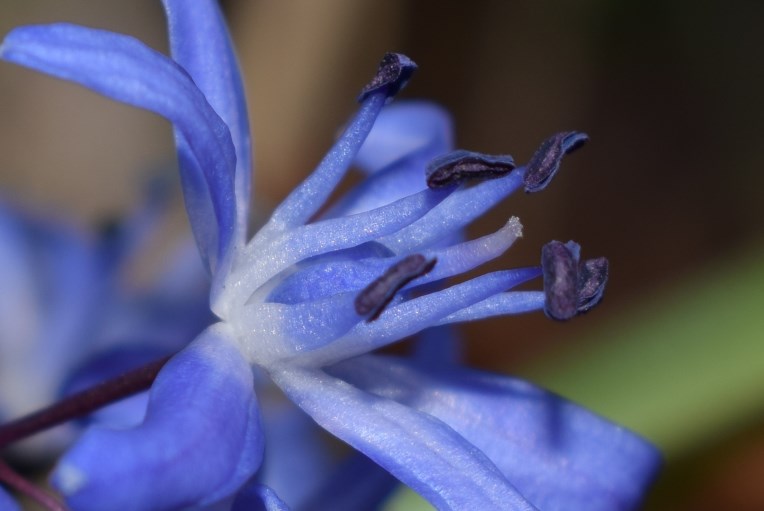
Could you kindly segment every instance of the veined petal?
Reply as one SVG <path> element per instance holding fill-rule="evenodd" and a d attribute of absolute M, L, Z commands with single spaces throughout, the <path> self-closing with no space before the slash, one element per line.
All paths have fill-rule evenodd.
<path fill-rule="evenodd" d="M 280 230 L 306 223 L 323 205 L 347 171 L 355 156 L 372 127 L 388 96 L 383 92 L 377 92 L 367 97 L 356 114 L 337 141 L 310 176 L 293 190 L 277 208 L 262 231 Z"/>
<path fill-rule="evenodd" d="M 328 217 L 346 216 L 376 208 L 417 192 L 426 188 L 423 170 L 432 158 L 451 149 L 453 136 L 450 115 L 437 105 L 422 101 L 409 101 L 389 105 L 383 109 L 356 157 L 355 163 L 371 175 L 343 197 L 328 213 Z"/>
<path fill-rule="evenodd" d="M 518 168 L 501 178 L 485 181 L 471 187 L 461 186 L 445 200 L 420 219 L 407 227 L 393 234 L 382 238 L 378 241 L 396 253 L 415 252 L 434 244 L 440 239 L 464 227 L 493 207 L 523 184 L 523 168 Z"/>
<path fill-rule="evenodd" d="M 236 223 L 236 201 L 234 191 L 235 152 L 228 127 L 212 108 L 189 76 L 176 63 L 129 36 L 67 24 L 19 27 L 8 34 L 0 49 L 1 58 L 53 76 L 75 82 L 112 99 L 157 113 L 173 123 L 181 140 L 179 156 L 188 214 L 203 257 L 209 269 L 214 273 L 218 262 L 224 260 L 230 248 Z"/>
<path fill-rule="evenodd" d="M 271 376 L 290 398 L 308 413 L 324 428 L 362 452 L 420 494 L 440 510 L 519 510 L 528 511 L 534 509 L 501 474 L 483 453 L 448 426 L 436 418 L 390 400 L 364 392 L 319 370 L 289 368 L 271 371 Z"/>
<path fill-rule="evenodd" d="M 256 471 L 262 458 L 263 443 L 251 369 L 243 358 L 225 326 L 218 324 L 208 329 L 163 368 L 152 387 L 145 421 L 137 428 L 122 431 L 91 427 L 60 461 L 52 477 L 52 482 L 73 508 L 84 510 L 118 509 L 122 510 L 169 509 L 208 504 L 232 494 Z"/>
<path fill-rule="evenodd" d="M 168 22 L 172 58 L 187 71 L 215 111 L 229 127 L 236 153 L 235 193 L 237 210 L 237 225 L 235 232 L 238 243 L 243 244 L 245 240 L 249 205 L 252 157 L 252 145 L 244 89 L 233 45 L 217 0 L 196 0 L 190 3 L 184 0 L 163 0 Z"/>
<path fill-rule="evenodd" d="M 304 259 L 333 251 L 354 247 L 374 240 L 381 235 L 389 234 L 415 221 L 424 215 L 448 196 L 452 190 L 424 190 L 418 193 L 377 209 L 348 217 L 334 218 L 298 227 L 289 231 L 283 235 L 269 240 L 266 233 L 260 232 L 248 245 L 246 251 L 240 259 L 239 269 L 232 276 L 232 280 L 239 282 L 237 292 L 244 302 L 273 275 Z M 263 248 L 268 252 L 264 256 Z"/>
<path fill-rule="evenodd" d="M 631 432 L 557 396 L 521 380 L 451 367 L 423 367 L 399 358 L 368 355 L 331 368 L 331 373 L 372 394 L 408 405 L 440 419 L 484 452 L 525 497 L 543 511 L 624 511 L 638 508 L 646 488 L 652 481 L 660 464 L 660 455 L 654 446 Z"/>

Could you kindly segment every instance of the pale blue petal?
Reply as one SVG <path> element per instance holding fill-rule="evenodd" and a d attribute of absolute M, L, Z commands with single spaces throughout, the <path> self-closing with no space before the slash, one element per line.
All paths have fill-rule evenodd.
<path fill-rule="evenodd" d="M 89 429 L 63 457 L 53 473 L 52 482 L 65 498 L 70 507 L 80 510 L 118 509 L 122 511 L 153 509 L 160 510 L 212 503 L 236 492 L 256 471 L 262 458 L 263 440 L 259 422 L 257 401 L 254 394 L 252 372 L 227 329 L 221 324 L 207 330 L 163 368 L 152 387 L 145 421 L 137 429 L 113 430 L 96 427 Z"/>
<path fill-rule="evenodd" d="M 324 365 L 342 360 L 380 348 L 435 325 L 445 317 L 503 291 L 507 290 L 537 276 L 539 272 L 535 267 L 489 273 L 439 291 L 389 305 L 375 321 L 359 323 L 343 337 L 311 353 L 313 363 Z"/>
<path fill-rule="evenodd" d="M 457 231 L 470 223 L 493 207 L 523 184 L 523 168 L 518 168 L 503 177 L 486 181 L 470 187 L 461 186 L 445 200 L 426 215 L 409 226 L 391 235 L 385 236 L 378 241 L 396 253 L 417 252 L 435 243 L 445 236 Z"/>
<path fill-rule="evenodd" d="M 236 167 L 235 190 L 237 210 L 237 222 L 236 235 L 240 244 L 245 241 L 249 205 L 252 157 L 252 145 L 244 89 L 231 39 L 217 1 L 213 0 L 196 0 L 190 3 L 184 0 L 162 0 L 167 16 L 172 58 L 187 71 L 215 111 L 228 126 L 236 151 Z"/>
<path fill-rule="evenodd" d="M 360 109 L 337 141 L 310 176 L 291 192 L 288 196 L 275 210 L 269 222 L 264 228 L 280 230 L 306 223 L 320 208 L 324 204 L 346 172 L 371 129 L 387 97 L 386 93 L 378 92 L 368 96 L 363 102 Z"/>
<path fill-rule="evenodd" d="M 19 27 L 6 37 L 0 50 L 3 59 L 64 79 L 78 83 L 112 99 L 154 112 L 170 120 L 178 131 L 182 140 L 179 156 L 188 214 L 203 257 L 214 274 L 218 261 L 224 259 L 229 251 L 236 222 L 236 200 L 234 194 L 234 174 L 236 156 L 228 127 L 214 111 L 188 74 L 174 62 L 130 37 L 109 32 L 66 24 Z"/>
<path fill-rule="evenodd" d="M 268 301 L 291 304 L 327 297 L 337 293 L 359 291 L 381 275 L 390 267 L 400 261 L 403 256 L 395 257 L 377 257 L 358 259 L 349 259 L 345 257 L 324 257 L 313 260 L 285 278 L 269 295 Z M 419 285 L 440 280 L 466 272 L 484 263 L 497 257 L 507 250 L 521 233 L 521 227 L 517 218 L 513 217 L 506 225 L 496 232 L 477 239 L 442 248 L 422 251 L 422 255 L 427 259 L 436 259 L 437 263 L 433 269 L 408 286 Z"/>
<path fill-rule="evenodd" d="M 438 419 L 387 399 L 364 392 L 319 370 L 290 368 L 271 372 L 272 377 L 291 399 L 308 413 L 324 428 L 368 456 L 441 510 L 483 510 L 527 511 L 533 509 L 480 450 Z"/>
<path fill-rule="evenodd" d="M 438 325 L 478 320 L 496 316 L 513 315 L 543 310 L 546 299 L 543 291 L 520 291 L 497 294 L 449 315 L 438 321 Z M 537 276 L 541 275 L 540 268 L 537 272 Z"/>
<path fill-rule="evenodd" d="M 356 157 L 355 163 L 371 175 L 343 197 L 328 213 L 329 217 L 345 216 L 376 208 L 417 192 L 426 188 L 424 169 L 432 158 L 451 149 L 453 136 L 450 116 L 441 108 L 431 103 L 420 101 L 409 101 L 392 104 L 384 108 Z"/>
<path fill-rule="evenodd" d="M 557 396 L 521 380 L 451 367 L 439 368 L 424 368 L 412 362 L 392 357 L 365 356 L 332 368 L 331 372 L 365 391 L 414 407 L 443 421 L 484 452 L 522 494 L 543 511 L 621 511 L 637 509 L 661 462 L 660 454 L 654 446 L 633 433 Z"/>

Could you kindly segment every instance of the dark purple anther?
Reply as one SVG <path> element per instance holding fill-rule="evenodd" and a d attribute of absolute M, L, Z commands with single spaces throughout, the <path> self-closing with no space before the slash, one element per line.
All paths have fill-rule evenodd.
<path fill-rule="evenodd" d="M 358 102 L 363 102 L 368 96 L 383 89 L 387 88 L 386 95 L 391 98 L 396 95 L 406 84 L 417 67 L 413 61 L 405 55 L 397 53 L 386 53 L 381 60 L 377 73 L 372 79 L 362 90 L 358 98 Z"/>
<path fill-rule="evenodd" d="M 578 289 L 578 254 L 571 242 L 564 244 L 558 241 L 551 241 L 542 248 L 541 266 L 542 266 L 545 301 L 544 311 L 547 316 L 553 319 L 562 321 L 570 319 L 576 315 L 578 311 L 579 296 Z"/>
<path fill-rule="evenodd" d="M 457 150 L 433 159 L 426 168 L 426 180 L 429 188 L 438 188 L 460 183 L 469 179 L 485 179 L 501 177 L 512 171 L 516 166 L 511 155 L 490 155 L 463 150 Z"/>
<path fill-rule="evenodd" d="M 549 183 L 559 169 L 562 157 L 582 146 L 588 141 L 588 137 L 585 133 L 577 132 L 562 132 L 552 136 L 543 142 L 527 164 L 524 179 L 525 191 L 531 193 L 543 190 Z"/>
<path fill-rule="evenodd" d="M 579 268 L 578 285 L 579 289 L 578 298 L 578 312 L 583 314 L 598 304 L 602 298 L 608 277 L 609 263 L 605 257 L 593 258 L 580 263 Z"/>
<path fill-rule="evenodd" d="M 436 259 L 427 259 L 420 254 L 414 254 L 406 257 L 386 270 L 384 274 L 370 284 L 358 294 L 355 300 L 355 311 L 362 316 L 368 316 L 367 322 L 371 322 L 378 318 L 397 292 L 410 281 L 427 273 L 435 266 Z"/>

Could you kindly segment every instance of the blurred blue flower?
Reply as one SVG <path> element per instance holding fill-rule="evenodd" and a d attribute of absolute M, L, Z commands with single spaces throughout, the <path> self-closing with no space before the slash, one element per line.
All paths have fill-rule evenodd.
<path fill-rule="evenodd" d="M 0 202 L 0 284 L 4 290 L 0 303 L 0 418 L 8 420 L 35 411 L 78 389 L 182 348 L 212 321 L 212 317 L 206 309 L 207 286 L 201 265 L 189 256 L 194 255 L 191 245 L 180 246 L 150 286 L 129 284 L 129 274 L 156 232 L 167 199 L 168 183 L 156 180 L 150 184 L 145 202 L 128 216 L 97 233 L 91 232 L 74 223 L 37 212 L 11 201 Z M 32 437 L 21 446 L 27 460 L 52 456 L 70 440 L 74 428 L 70 426 Z M 98 417 L 113 424 L 142 419 L 141 409 L 130 411 L 129 402 L 103 411 Z"/>
<path fill-rule="evenodd" d="M 202 258 L 212 278 L 211 308 L 219 320 L 168 362 L 153 384 L 144 421 L 131 429 L 90 428 L 59 462 L 51 480 L 73 509 L 172 509 L 230 503 L 236 510 L 255 505 L 280 510 L 286 505 L 269 488 L 252 479 L 261 465 L 265 443 L 251 367 L 263 369 L 281 390 L 321 426 L 368 457 L 441 509 L 630 509 L 637 506 L 660 461 L 656 449 L 632 433 L 525 382 L 422 360 L 388 357 L 369 353 L 430 327 L 543 309 L 550 317 L 563 320 L 592 307 L 601 296 L 608 270 L 604 259 L 580 260 L 578 245 L 553 242 L 544 249 L 541 266 L 488 273 L 449 287 L 443 281 L 501 255 L 522 232 L 516 217 L 493 234 L 460 243 L 460 230 L 522 185 L 531 193 L 546 186 L 566 154 L 585 141 L 585 135 L 569 131 L 549 138 L 525 167 L 516 168 L 511 158 L 451 150 L 448 116 L 427 102 L 385 106 L 405 84 L 416 66 L 403 55 L 386 54 L 375 78 L 361 91 L 361 107 L 315 171 L 282 202 L 262 229 L 247 241 L 251 144 L 240 75 L 222 16 L 214 0 L 163 0 L 170 27 L 171 60 L 130 37 L 67 24 L 21 27 L 8 34 L 0 50 L 3 59 L 83 85 L 108 97 L 165 116 L 174 127 L 187 210 Z M 366 180 L 321 215 L 327 199 L 354 161 L 370 173 Z M 511 291 L 516 285 L 544 275 L 544 291 Z"/>

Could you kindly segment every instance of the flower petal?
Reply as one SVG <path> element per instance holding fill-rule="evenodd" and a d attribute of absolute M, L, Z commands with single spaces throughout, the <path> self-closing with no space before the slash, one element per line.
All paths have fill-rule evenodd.
<path fill-rule="evenodd" d="M 321 426 L 362 452 L 420 494 L 440 510 L 474 509 L 534 510 L 482 453 L 440 420 L 397 403 L 362 391 L 319 370 L 290 369 L 271 371 L 271 376 L 290 398 L 314 418 Z"/>
<path fill-rule="evenodd" d="M 382 110 L 373 127 L 357 154 L 354 163 L 367 173 L 372 175 L 396 161 L 414 154 L 419 154 L 426 161 L 450 150 L 453 144 L 453 131 L 452 120 L 448 112 L 436 104 L 424 101 L 401 101 L 387 106 Z"/>
<path fill-rule="evenodd" d="M 359 99 L 361 107 L 337 141 L 308 178 L 290 193 L 288 197 L 277 207 L 264 230 L 280 230 L 306 223 L 324 204 L 348 169 L 370 132 L 383 106 L 397 94 L 405 85 L 417 66 L 409 58 L 402 54 L 386 53 L 383 58 L 376 74 L 364 88 Z"/>
<path fill-rule="evenodd" d="M 59 463 L 52 477 L 52 483 L 64 496 L 71 507 L 83 510 L 118 509 L 122 510 L 167 509 L 211 503 L 234 493 L 259 467 L 262 458 L 263 440 L 259 424 L 258 407 L 254 393 L 252 372 L 224 325 L 218 324 L 208 329 L 166 365 L 152 386 L 146 418 L 141 427 L 125 430 L 112 430 L 96 427 L 89 429 Z"/>
<path fill-rule="evenodd" d="M 654 446 L 631 432 L 557 396 L 521 380 L 449 367 L 425 368 L 398 357 L 365 356 L 331 368 L 331 373 L 372 394 L 408 405 L 440 419 L 485 453 L 526 498 L 543 511 L 602 511 L 637 509 L 647 486 L 651 483 L 660 464 L 660 455 Z"/>
<path fill-rule="evenodd" d="M 279 236 L 273 236 L 274 232 L 259 232 L 247 246 L 246 251 L 241 257 L 236 272 L 232 273 L 231 280 L 236 282 L 236 297 L 244 302 L 248 301 L 253 293 L 269 280 L 272 276 L 305 259 L 333 251 L 347 249 L 373 241 L 381 235 L 392 233 L 419 219 L 448 196 L 452 190 L 424 190 L 418 193 L 377 209 L 351 216 L 324 220 L 295 228 Z"/>
<path fill-rule="evenodd" d="M 19 27 L 6 36 L 0 51 L 3 59 L 82 85 L 112 99 L 154 112 L 170 120 L 178 131 L 181 142 L 179 150 L 185 199 L 190 221 L 207 267 L 214 273 L 218 262 L 224 260 L 230 248 L 236 223 L 236 200 L 234 194 L 235 151 L 228 128 L 208 103 L 191 78 L 174 62 L 131 37 L 104 31 L 66 24 Z"/>
<path fill-rule="evenodd" d="M 515 291 L 504 293 L 500 293 L 455 312 L 438 321 L 437 325 L 443 325 L 460 322 L 473 321 L 501 315 L 512 315 L 542 310 L 545 304 L 546 297 L 542 291 Z M 541 270 L 537 269 L 537 276 L 541 276 Z"/>
<path fill-rule="evenodd" d="M 173 58 L 188 72 L 211 106 L 229 128 L 236 153 L 235 193 L 237 210 L 237 226 L 235 234 L 239 243 L 243 244 L 245 240 L 249 205 L 252 157 L 252 145 L 244 89 L 234 49 L 222 14 L 216 0 L 196 0 L 191 3 L 184 0 L 162 0 L 168 20 L 171 53 Z"/>

